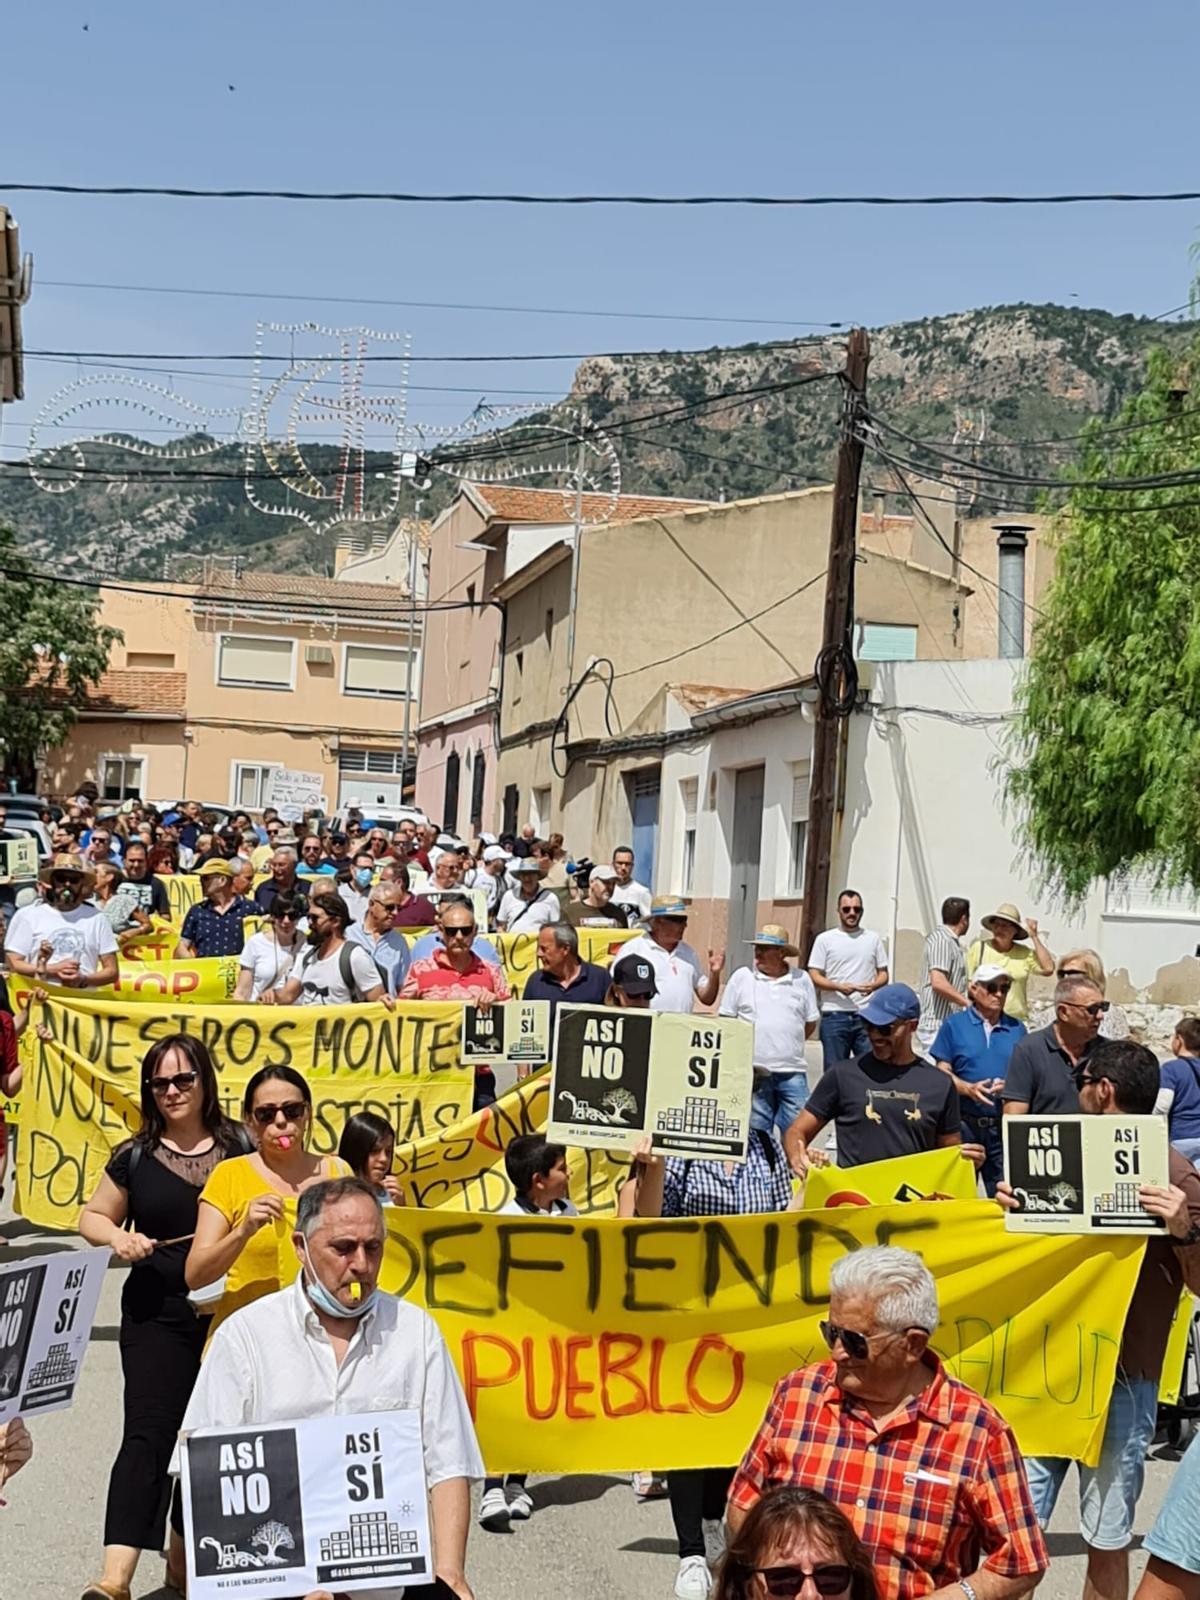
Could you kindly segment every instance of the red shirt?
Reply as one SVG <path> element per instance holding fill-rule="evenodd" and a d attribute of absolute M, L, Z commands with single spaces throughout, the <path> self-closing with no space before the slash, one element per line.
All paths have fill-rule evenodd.
<path fill-rule="evenodd" d="M 400 998 L 471 1003 L 482 994 L 489 995 L 500 1001 L 509 1000 L 510 992 L 504 973 L 499 967 L 472 954 L 470 963 L 463 973 L 451 965 L 446 949 L 437 949 L 433 955 L 412 962 L 400 993 Z"/>
<path fill-rule="evenodd" d="M 766 1415 L 738 1470 L 730 1490 L 730 1503 L 748 1511 L 767 1490 L 787 1484 L 821 1491 L 847 1515 L 872 1556 L 882 1600 L 913 1600 L 970 1575 L 981 1564 L 1002 1577 L 1029 1577 L 1031 1586 L 1049 1565 L 1016 1441 L 1000 1414 L 966 1385 L 949 1376 L 931 1353 L 926 1358 L 933 1368 L 929 1384 L 881 1429 L 869 1412 L 837 1387 L 835 1364 L 827 1362 L 794 1371 L 777 1384 Z"/>

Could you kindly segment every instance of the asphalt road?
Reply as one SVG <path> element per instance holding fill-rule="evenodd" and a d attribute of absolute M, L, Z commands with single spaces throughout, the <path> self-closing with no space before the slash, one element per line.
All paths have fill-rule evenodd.
<path fill-rule="evenodd" d="M 116 1340 L 123 1268 L 109 1270 L 80 1388 L 73 1409 L 36 1419 L 34 1460 L 7 1489 L 8 1508 L 0 1511 L 0 1600 L 60 1600 L 78 1594 L 86 1581 L 98 1575 L 107 1475 L 118 1444 L 121 1412 L 121 1378 Z M 478 1600 L 530 1600 L 531 1596 L 554 1596 L 558 1600 L 593 1600 L 599 1595 L 671 1598 L 677 1561 L 666 1502 L 635 1503 L 629 1483 L 612 1475 L 532 1478 L 533 1520 L 503 1535 L 473 1529 L 467 1566 Z M 1077 1533 L 1077 1499 L 1072 1485 L 1064 1493 L 1050 1533 L 1052 1568 L 1039 1593 L 1051 1600 L 1067 1600 L 1081 1593 L 1083 1569 L 1082 1546 Z M 5 1207 L 0 1232 L 9 1242 L 4 1257 L 75 1247 L 70 1237 L 35 1233 Z M 1139 1536 L 1148 1529 L 1171 1479 L 1173 1456 L 1148 1462 L 1146 1487 L 1136 1520 Z M 170 1595 L 161 1585 L 162 1562 L 146 1557 L 133 1590 L 137 1597 Z M 1134 1576 L 1140 1574 L 1144 1557 L 1134 1552 Z"/>

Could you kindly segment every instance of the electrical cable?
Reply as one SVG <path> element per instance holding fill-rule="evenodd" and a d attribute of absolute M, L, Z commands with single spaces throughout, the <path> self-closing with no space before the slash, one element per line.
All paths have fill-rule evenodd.
<path fill-rule="evenodd" d="M 606 688 L 603 711 L 606 731 L 609 737 L 615 737 L 611 716 L 613 699 L 612 692 L 615 673 L 614 664 L 609 657 L 597 657 L 588 663 L 577 682 L 569 688 L 562 708 L 551 731 L 549 746 L 550 762 L 555 775 L 561 779 L 566 777 L 572 764 L 567 752 L 570 707 L 591 676 L 597 676 Z M 596 669 L 605 665 L 608 670 L 607 681 Z M 558 760 L 560 753 L 564 761 L 563 769 L 559 769 Z"/>
<path fill-rule="evenodd" d="M 645 207 L 697 207 L 720 206 L 783 208 L 804 207 L 949 207 L 969 205 L 1004 206 L 1054 206 L 1107 203 L 1119 204 L 1184 203 L 1200 201 L 1200 191 L 1115 192 L 1072 192 L 1040 194 L 822 195 L 794 196 L 750 194 L 714 194 L 680 195 L 621 193 L 539 194 L 500 192 L 330 191 L 283 189 L 230 189 L 147 185 L 99 185 L 9 182 L 0 181 L 0 191 L 76 196 L 211 199 L 270 199 L 300 201 L 364 202 L 459 205 L 497 204 L 539 207 L 621 205 Z"/>

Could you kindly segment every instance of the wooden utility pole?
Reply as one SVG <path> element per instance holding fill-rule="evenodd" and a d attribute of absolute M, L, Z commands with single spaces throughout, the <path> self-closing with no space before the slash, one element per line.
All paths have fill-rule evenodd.
<path fill-rule="evenodd" d="M 834 819 L 836 806 L 839 733 L 845 707 L 837 705 L 853 683 L 853 591 L 860 475 L 863 455 L 860 424 L 865 414 L 866 384 L 870 352 L 867 331 L 856 327 L 850 334 L 845 368 L 841 432 L 834 489 L 821 651 L 816 667 L 821 694 L 816 708 L 805 858 L 803 915 L 799 942 L 802 962 L 806 962 L 816 935 L 826 926 Z"/>

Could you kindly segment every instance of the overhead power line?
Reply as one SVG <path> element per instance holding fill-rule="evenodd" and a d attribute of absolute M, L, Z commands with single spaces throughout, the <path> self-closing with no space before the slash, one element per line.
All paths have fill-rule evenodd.
<path fill-rule="evenodd" d="M 647 194 L 643 193 L 534 194 L 515 192 L 329 191 L 286 189 L 211 188 L 149 185 L 100 185 L 0 182 L 0 191 L 107 197 L 156 197 L 198 199 L 268 199 L 313 202 L 376 202 L 424 205 L 460 205 L 493 204 L 541 207 L 575 206 L 702 207 L 720 206 L 780 208 L 821 207 L 953 207 L 971 205 L 1004 206 L 1054 206 L 1109 203 L 1128 204 L 1195 202 L 1200 199 L 1200 191 L 1110 192 L 1072 192 L 1041 194 L 984 193 L 970 194 L 880 195 Z"/>

